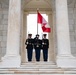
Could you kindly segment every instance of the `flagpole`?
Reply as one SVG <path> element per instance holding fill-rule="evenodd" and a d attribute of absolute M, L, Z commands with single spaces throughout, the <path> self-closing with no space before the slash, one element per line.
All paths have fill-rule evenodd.
<path fill-rule="evenodd" d="M 38 8 L 37 10 L 37 35 L 38 33 Z"/>

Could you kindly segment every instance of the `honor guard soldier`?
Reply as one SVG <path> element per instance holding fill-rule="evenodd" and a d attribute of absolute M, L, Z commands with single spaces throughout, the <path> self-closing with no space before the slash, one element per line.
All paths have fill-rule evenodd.
<path fill-rule="evenodd" d="M 33 39 L 31 38 L 32 36 L 32 34 L 28 34 L 28 38 L 27 38 L 25 43 L 26 45 L 27 53 L 28 61 L 32 61 L 33 48 Z"/>
<path fill-rule="evenodd" d="M 39 36 L 38 33 L 34 39 L 34 45 L 35 53 L 36 61 L 40 61 L 40 57 L 41 47 L 41 43 L 42 45 L 40 38 L 39 40 Z"/>
<path fill-rule="evenodd" d="M 44 61 L 47 61 L 48 59 L 48 51 L 49 45 L 49 41 L 46 37 L 46 34 L 43 34 L 42 44 L 43 56 Z"/>

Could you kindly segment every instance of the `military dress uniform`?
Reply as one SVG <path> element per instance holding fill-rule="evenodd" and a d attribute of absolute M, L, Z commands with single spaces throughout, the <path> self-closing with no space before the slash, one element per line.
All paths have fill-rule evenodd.
<path fill-rule="evenodd" d="M 36 61 L 40 61 L 40 57 L 41 47 L 41 43 L 42 45 L 41 41 L 37 36 L 40 36 L 37 34 L 35 38 L 34 39 L 34 47 L 35 51 Z"/>
<path fill-rule="evenodd" d="M 32 61 L 33 48 L 33 39 L 32 38 L 28 38 L 28 40 L 27 38 L 25 43 L 26 45 L 27 53 L 28 61 Z M 31 34 L 28 35 L 31 36 Z"/>
<path fill-rule="evenodd" d="M 49 44 L 49 40 L 45 38 L 42 39 L 42 44 L 43 56 L 44 61 L 47 61 L 48 59 L 48 52 Z M 46 36 L 46 34 L 42 35 L 45 36 Z"/>

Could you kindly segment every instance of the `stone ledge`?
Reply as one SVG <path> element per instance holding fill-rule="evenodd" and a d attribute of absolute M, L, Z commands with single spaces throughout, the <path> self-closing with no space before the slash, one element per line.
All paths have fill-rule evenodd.
<path fill-rule="evenodd" d="M 76 57 L 71 56 L 73 55 L 67 56 L 69 55 L 65 55 L 63 56 L 57 56 L 57 61 L 56 59 L 57 65 L 58 67 L 65 68 L 76 68 Z"/>

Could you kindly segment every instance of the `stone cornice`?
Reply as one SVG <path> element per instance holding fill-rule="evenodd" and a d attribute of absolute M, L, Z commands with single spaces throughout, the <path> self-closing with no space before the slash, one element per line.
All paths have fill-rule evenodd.
<path fill-rule="evenodd" d="M 33 8 L 35 9 L 29 8 L 25 10 L 24 11 L 24 12 L 35 13 L 37 12 L 37 9 Z M 47 9 L 41 8 L 43 9 L 40 8 L 39 10 L 41 13 L 52 12 L 52 9 Z"/>
<path fill-rule="evenodd" d="M 24 14 L 28 14 L 26 15 L 31 14 L 37 14 L 37 11 L 24 11 Z M 52 11 L 38 11 L 42 14 L 48 14 L 46 15 L 52 14 Z"/>

